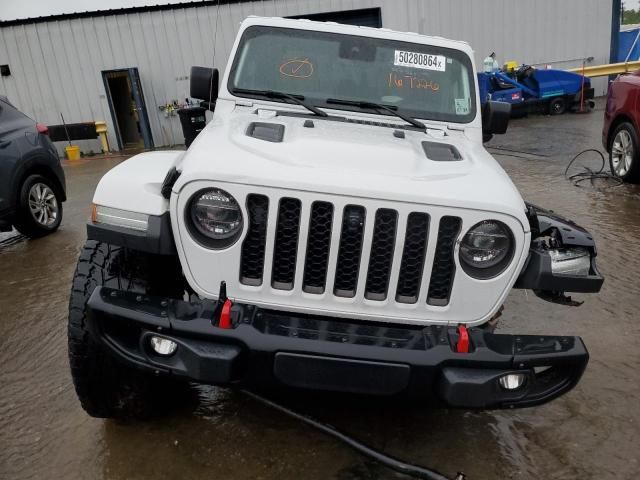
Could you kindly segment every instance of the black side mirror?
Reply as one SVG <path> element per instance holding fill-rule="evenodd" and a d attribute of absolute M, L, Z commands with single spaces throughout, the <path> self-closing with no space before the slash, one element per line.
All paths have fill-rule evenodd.
<path fill-rule="evenodd" d="M 197 66 L 191 66 L 190 83 L 190 97 L 202 100 L 201 106 L 213 111 L 215 107 L 215 103 L 218 97 L 219 81 L 219 73 L 217 69 Z"/>
<path fill-rule="evenodd" d="M 482 111 L 483 139 L 484 143 L 490 140 L 494 134 L 502 134 L 506 133 L 511 114 L 511 104 L 504 102 L 488 101 L 483 108 Z"/>

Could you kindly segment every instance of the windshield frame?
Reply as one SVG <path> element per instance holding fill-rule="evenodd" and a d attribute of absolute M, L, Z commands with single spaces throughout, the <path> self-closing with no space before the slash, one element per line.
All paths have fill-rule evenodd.
<path fill-rule="evenodd" d="M 430 112 L 426 110 L 415 110 L 399 107 L 398 110 L 402 113 L 413 118 L 427 121 L 457 124 L 469 124 L 475 121 L 478 115 L 476 79 L 472 60 L 465 50 L 426 43 L 375 36 L 362 35 L 314 29 L 306 29 L 258 24 L 249 26 L 243 31 L 235 49 L 233 61 L 228 73 L 226 88 L 229 94 L 235 97 L 292 105 L 284 99 L 269 98 L 259 95 L 253 95 L 249 93 L 235 93 L 234 78 L 238 69 L 244 46 L 249 39 L 257 36 L 256 31 L 270 31 L 277 30 L 318 33 L 329 36 L 356 37 L 361 37 L 383 42 L 395 49 L 406 49 L 415 46 L 421 48 L 428 47 L 435 54 L 454 58 L 466 68 L 468 77 L 470 104 L 469 114 L 463 115 L 444 114 L 440 112 Z M 393 116 L 388 112 L 360 108 L 356 106 L 329 104 L 324 101 L 311 104 L 319 108 L 352 112 L 380 116 Z M 307 101 L 317 100 L 312 97 L 307 97 Z M 352 98 L 344 98 L 348 100 L 357 100 Z M 240 91 L 243 87 L 237 87 Z M 286 92 L 296 94 L 298 92 Z"/>

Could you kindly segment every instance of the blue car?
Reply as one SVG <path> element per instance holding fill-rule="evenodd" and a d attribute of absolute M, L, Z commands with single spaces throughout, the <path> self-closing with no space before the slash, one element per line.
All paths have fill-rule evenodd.
<path fill-rule="evenodd" d="M 516 114 L 530 111 L 556 115 L 562 114 L 568 110 L 593 108 L 594 89 L 592 88 L 590 79 L 574 72 L 552 69 L 537 69 L 527 65 L 523 65 L 512 71 L 496 71 L 488 73 L 478 73 L 481 102 L 483 106 L 488 100 L 510 103 L 512 107 L 512 112 Z"/>
<path fill-rule="evenodd" d="M 15 108 L 6 97 L 0 95 L 0 231 L 9 231 L 14 227 L 21 233 L 30 237 L 39 237 L 57 230 L 61 222 L 63 213 L 63 203 L 66 199 L 65 176 L 56 150 L 48 136 L 48 130 L 46 126 L 36 122 Z"/>

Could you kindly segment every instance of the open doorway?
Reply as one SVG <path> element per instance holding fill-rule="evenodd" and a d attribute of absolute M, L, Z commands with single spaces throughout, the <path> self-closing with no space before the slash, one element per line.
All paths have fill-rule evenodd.
<path fill-rule="evenodd" d="M 123 150 L 138 150 L 154 148 L 145 104 L 137 68 L 102 71 L 106 91 L 119 148 Z"/>

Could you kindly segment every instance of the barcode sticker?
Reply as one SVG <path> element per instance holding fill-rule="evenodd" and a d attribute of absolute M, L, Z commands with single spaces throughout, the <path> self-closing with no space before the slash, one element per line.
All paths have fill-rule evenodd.
<path fill-rule="evenodd" d="M 423 69 L 428 70 L 440 71 L 444 72 L 446 67 L 446 60 L 445 56 L 427 54 L 423 53 L 402 51 L 396 50 L 395 52 L 394 65 L 399 66 Z"/>

